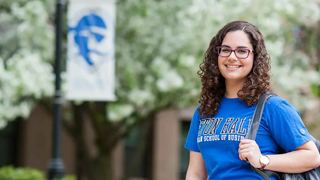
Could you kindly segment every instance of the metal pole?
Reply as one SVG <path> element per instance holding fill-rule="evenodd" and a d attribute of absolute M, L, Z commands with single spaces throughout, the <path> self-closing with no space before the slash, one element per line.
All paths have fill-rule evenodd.
<path fill-rule="evenodd" d="M 64 166 L 60 157 L 60 140 L 61 118 L 61 113 L 62 99 L 63 101 L 61 90 L 61 79 L 60 75 L 61 69 L 61 62 L 62 46 L 63 24 L 63 0 L 56 0 L 56 14 L 55 21 L 56 29 L 55 27 L 56 32 L 55 53 L 55 87 L 54 110 L 53 114 L 54 118 L 53 124 L 52 141 L 52 158 L 49 164 L 48 169 L 48 179 L 50 180 L 57 179 L 61 179 L 64 174 Z"/>

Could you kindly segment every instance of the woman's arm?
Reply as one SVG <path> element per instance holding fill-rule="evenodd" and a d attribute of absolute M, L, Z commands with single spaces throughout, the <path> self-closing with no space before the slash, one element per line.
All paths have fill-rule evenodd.
<path fill-rule="evenodd" d="M 282 172 L 289 173 L 299 173 L 307 171 L 315 168 L 320 165 L 320 157 L 319 152 L 316 146 L 313 141 L 308 141 L 293 151 L 288 153 L 272 155 L 268 155 L 270 162 L 265 168 L 265 169 Z M 239 158 L 243 160 L 248 159 L 251 165 L 260 169 L 261 165 L 259 160 L 262 155 L 258 146 L 255 141 L 247 139 L 242 139 L 239 145 Z"/>
<path fill-rule="evenodd" d="M 209 177 L 208 176 L 206 169 L 205 164 L 202 157 L 201 153 L 193 151 L 190 151 L 190 157 L 189 164 L 186 176 L 186 180 L 205 180 Z"/>
<path fill-rule="evenodd" d="M 272 155 L 268 155 L 270 162 L 266 167 L 265 169 L 283 172 L 288 173 L 299 173 L 303 172 L 319 167 L 320 163 L 320 159 L 319 152 L 313 141 L 308 141 L 299 147 L 295 150 L 294 151 L 283 154 Z"/>

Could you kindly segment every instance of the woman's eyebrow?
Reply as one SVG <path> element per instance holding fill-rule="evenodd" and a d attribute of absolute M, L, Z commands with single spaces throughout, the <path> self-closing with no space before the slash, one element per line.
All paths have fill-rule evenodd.
<path fill-rule="evenodd" d="M 249 48 L 246 46 L 239 46 L 236 48 Z"/>
<path fill-rule="evenodd" d="M 249 48 L 246 46 L 239 46 L 236 48 Z M 230 46 L 226 45 L 221 45 L 222 47 L 226 47 L 231 48 Z"/>

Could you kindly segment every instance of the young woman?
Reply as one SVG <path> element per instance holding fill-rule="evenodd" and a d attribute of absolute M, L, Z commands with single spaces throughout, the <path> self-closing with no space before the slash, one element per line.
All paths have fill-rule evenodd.
<path fill-rule="evenodd" d="M 254 180 L 263 178 L 252 170 L 250 165 L 257 168 L 289 173 L 300 173 L 320 166 L 320 158 L 319 153 L 300 117 L 299 112 L 287 101 L 277 96 L 271 97 L 266 104 L 258 131 L 256 141 L 245 139 L 253 113 L 260 97 L 271 90 L 270 83 L 270 58 L 267 52 L 262 34 L 254 25 L 243 21 L 235 21 L 226 25 L 213 37 L 201 63 L 199 73 L 202 84 L 199 105 L 194 114 L 185 146 L 190 152 L 190 160 L 186 180 L 214 180 L 235 179 Z"/>

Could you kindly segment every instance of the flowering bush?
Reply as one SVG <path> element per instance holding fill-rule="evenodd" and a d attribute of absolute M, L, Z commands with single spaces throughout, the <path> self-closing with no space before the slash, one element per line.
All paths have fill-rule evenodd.
<path fill-rule="evenodd" d="M 179 108 L 197 104 L 197 100 L 200 89 L 200 81 L 196 73 L 203 54 L 207 47 L 212 36 L 227 22 L 235 20 L 245 20 L 253 23 L 261 30 L 266 39 L 267 48 L 272 58 L 272 68 L 274 89 L 281 94 L 285 94 L 290 101 L 301 110 L 312 107 L 312 99 L 301 95 L 300 89 L 307 89 L 313 84 L 319 84 L 319 74 L 310 65 L 309 55 L 294 46 L 299 42 L 298 32 L 300 27 L 313 27 L 320 18 L 318 0 L 272 0 L 268 1 L 260 0 L 245 0 L 241 1 L 225 0 L 217 0 L 207 1 L 203 0 L 165 1 L 146 1 L 128 0 L 117 2 L 116 57 L 116 92 L 118 100 L 114 103 L 110 103 L 109 112 L 109 120 L 114 121 L 120 121 L 129 117 L 134 113 L 144 115 L 151 111 L 157 111 L 168 107 Z M 0 43 L 0 128 L 5 126 L 7 121 L 13 120 L 18 116 L 27 117 L 36 101 L 53 96 L 53 82 L 54 78 L 52 65 L 53 57 L 54 38 L 52 22 L 53 0 L 1 0 L 1 7 L 0 20 L 2 36 Z"/>

